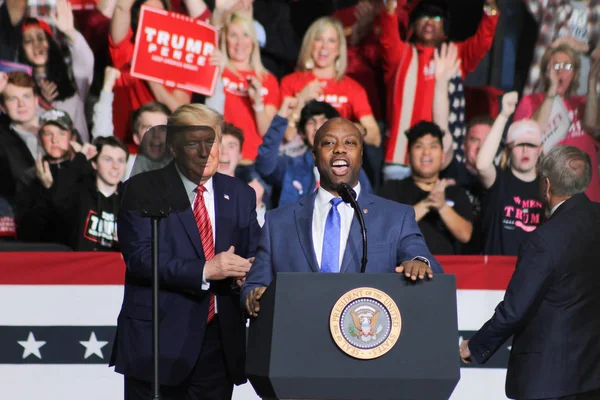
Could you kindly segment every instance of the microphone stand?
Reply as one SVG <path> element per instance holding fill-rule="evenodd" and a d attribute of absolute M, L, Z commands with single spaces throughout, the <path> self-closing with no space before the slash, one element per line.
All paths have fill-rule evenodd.
<path fill-rule="evenodd" d="M 358 204 L 356 200 L 356 195 L 355 191 L 346 184 L 343 183 L 338 186 L 338 192 L 344 202 L 351 205 L 354 210 L 359 222 L 361 229 L 362 236 L 363 252 L 361 262 L 361 268 L 360 272 L 365 273 L 367 262 L 367 231 L 363 215 Z"/>
<path fill-rule="evenodd" d="M 159 275 L 158 271 L 159 263 L 159 234 L 158 229 L 160 220 L 167 217 L 168 212 L 161 208 L 151 209 L 147 207 L 140 212 L 142 217 L 150 218 L 152 227 L 151 231 L 152 243 L 152 300 L 153 344 L 152 355 L 153 353 L 153 367 L 152 400 L 160 400 L 159 367 L 159 300 L 158 296 L 159 292 Z"/>

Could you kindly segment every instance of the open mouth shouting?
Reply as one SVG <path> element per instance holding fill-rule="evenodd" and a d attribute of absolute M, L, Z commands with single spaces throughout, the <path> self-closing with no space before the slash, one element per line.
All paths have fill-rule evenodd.
<path fill-rule="evenodd" d="M 344 159 L 334 159 L 331 163 L 331 169 L 332 173 L 336 176 L 345 176 L 348 174 L 349 170 L 349 164 L 348 160 Z"/>

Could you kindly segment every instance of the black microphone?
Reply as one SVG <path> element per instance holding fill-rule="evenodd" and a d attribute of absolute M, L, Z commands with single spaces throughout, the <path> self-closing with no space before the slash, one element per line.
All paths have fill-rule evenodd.
<path fill-rule="evenodd" d="M 358 204 L 356 200 L 356 193 L 351 187 L 344 183 L 343 183 L 338 186 L 338 193 L 341 197 L 344 202 L 351 205 L 354 210 L 359 222 L 361 228 L 363 247 L 363 251 L 361 265 L 361 273 L 365 273 L 367 261 L 367 230 L 365 224 L 363 215 Z"/>

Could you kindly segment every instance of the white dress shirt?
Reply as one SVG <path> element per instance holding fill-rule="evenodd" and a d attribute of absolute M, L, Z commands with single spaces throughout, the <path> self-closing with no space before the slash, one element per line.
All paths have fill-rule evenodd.
<path fill-rule="evenodd" d="M 563 203 L 567 200 L 564 200 L 554 206 L 551 211 L 550 213 L 550 217 Z"/>
<path fill-rule="evenodd" d="M 215 221 L 215 206 L 214 201 L 215 197 L 212 176 L 203 185 L 206 189 L 203 194 L 205 203 L 211 224 L 213 236 L 213 244 L 215 241 L 216 234 Z M 178 175 L 179 175 L 183 183 L 187 195 L 190 201 L 192 212 L 197 193 L 196 188 L 197 190 L 198 185 L 191 181 L 181 173 L 178 167 L 176 167 Z M 203 270 L 202 285 L 202 290 L 209 290 L 210 284 L 206 279 Z M 216 303 L 215 305 L 215 313 L 216 311 Z"/>
<path fill-rule="evenodd" d="M 334 196 L 319 186 L 317 193 L 314 206 L 312 222 L 312 234 L 314 250 L 319 268 L 321 267 L 324 234 L 327 217 L 332 205 L 330 202 Z M 350 205 L 343 202 L 337 206 L 340 214 L 340 249 L 338 271 L 341 267 L 346 245 L 354 215 L 354 210 Z M 358 184 L 353 188 L 356 193 L 357 199 L 360 193 L 360 183 L 356 183 Z"/>

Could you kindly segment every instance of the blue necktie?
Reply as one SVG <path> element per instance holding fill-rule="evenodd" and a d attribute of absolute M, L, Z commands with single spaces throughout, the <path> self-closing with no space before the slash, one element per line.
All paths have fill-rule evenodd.
<path fill-rule="evenodd" d="M 328 273 L 339 273 L 339 268 L 340 236 L 341 232 L 341 218 L 337 207 L 343 201 L 338 196 L 330 201 L 332 205 L 327 217 L 324 233 L 321 264 L 321 272 Z"/>

